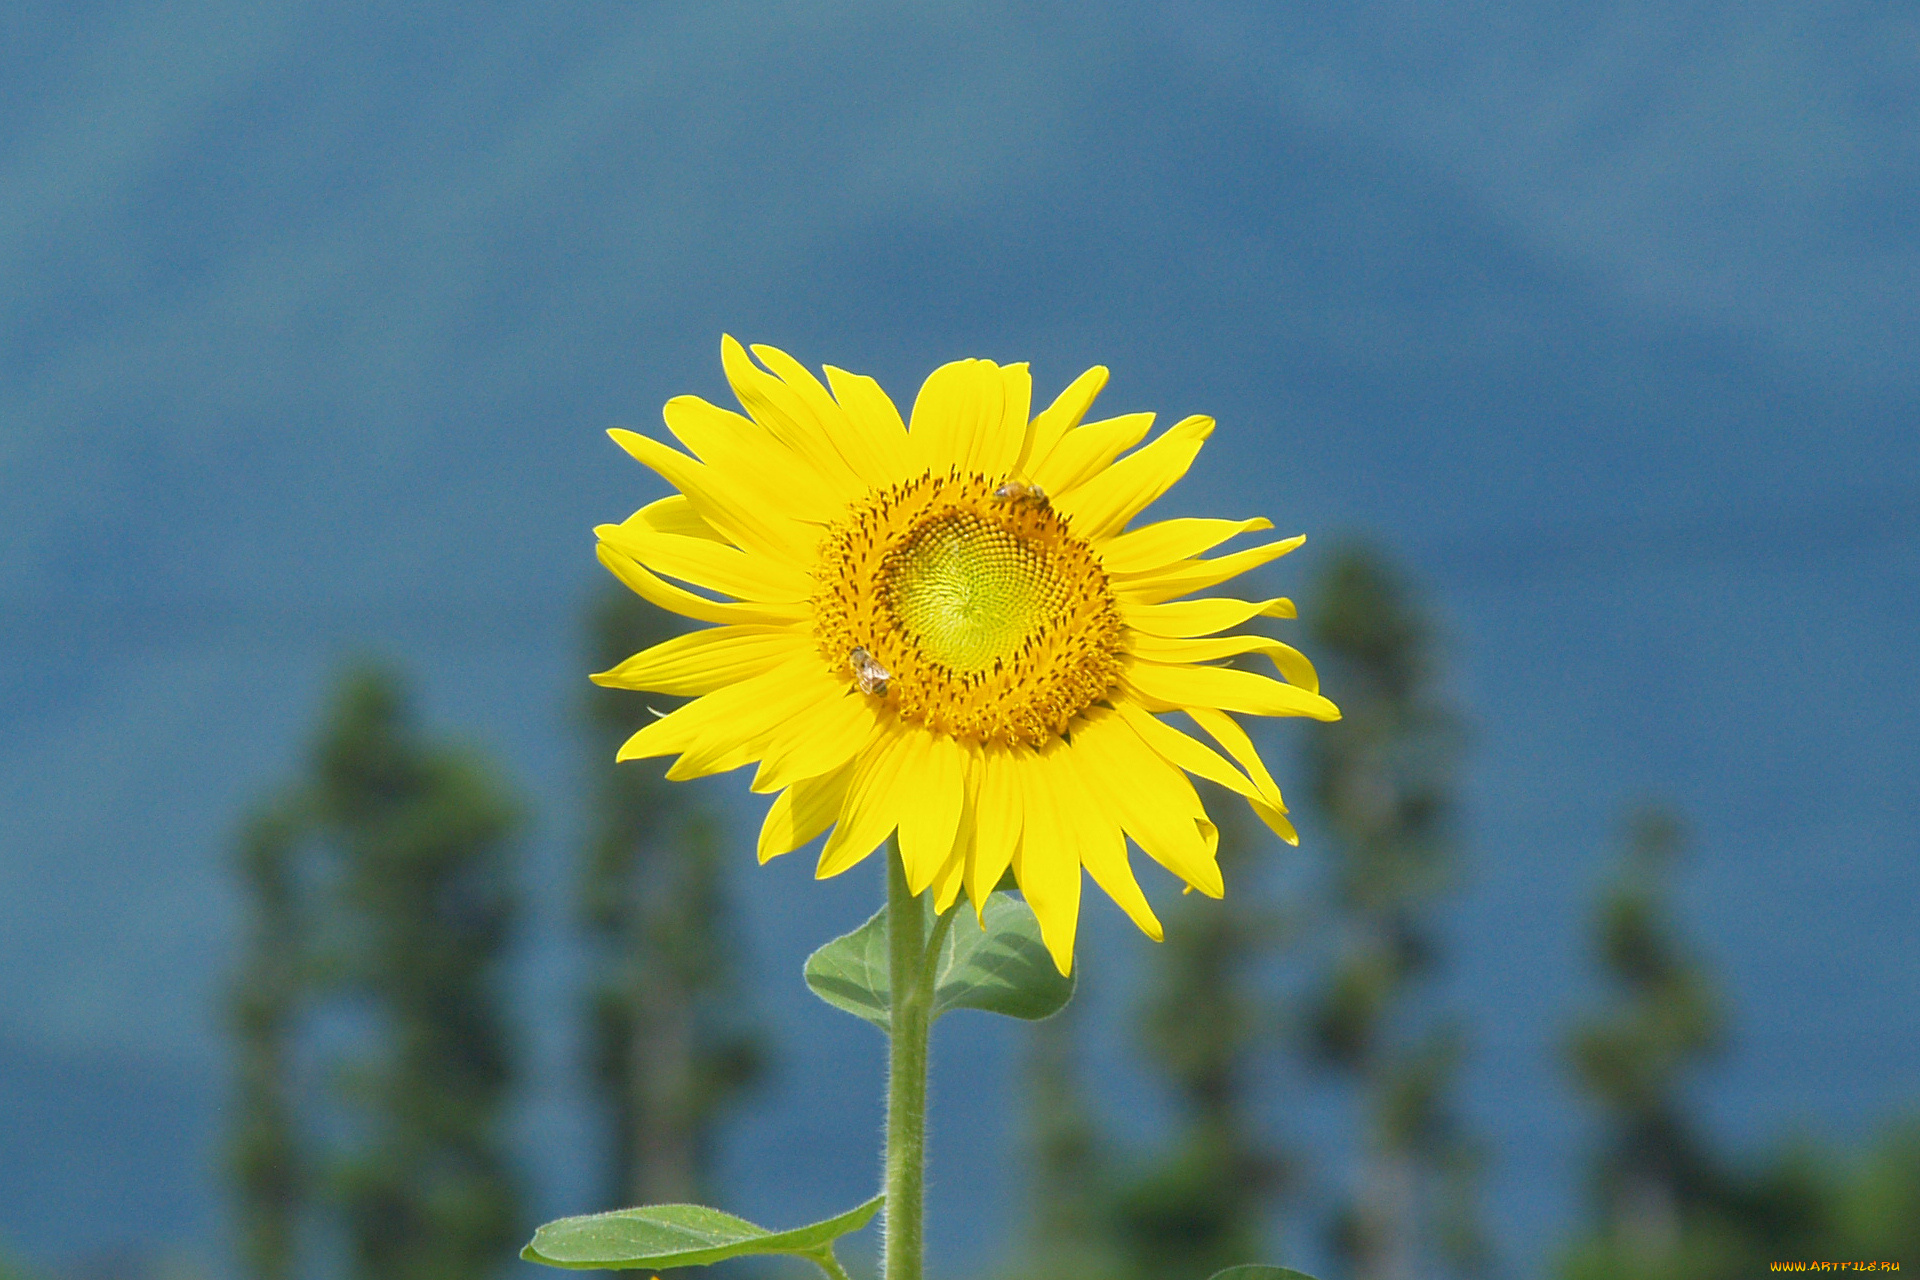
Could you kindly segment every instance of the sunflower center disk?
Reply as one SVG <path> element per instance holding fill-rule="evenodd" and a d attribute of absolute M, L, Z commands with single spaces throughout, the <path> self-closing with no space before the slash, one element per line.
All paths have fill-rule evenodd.
<path fill-rule="evenodd" d="M 900 716 L 961 739 L 1042 745 L 1112 686 L 1118 674 L 1119 614 L 1104 572 L 1091 551 L 1039 497 L 1021 489 L 1010 492 L 985 476 L 952 474 L 922 478 L 870 496 L 824 538 L 816 576 L 816 633 L 825 659 L 863 691 L 889 702 Z"/>
<path fill-rule="evenodd" d="M 957 674 L 976 674 L 1017 655 L 1020 645 L 1060 610 L 1066 591 L 1042 550 L 967 511 L 956 511 L 931 517 L 882 560 L 878 589 L 897 622 L 925 656 Z"/>

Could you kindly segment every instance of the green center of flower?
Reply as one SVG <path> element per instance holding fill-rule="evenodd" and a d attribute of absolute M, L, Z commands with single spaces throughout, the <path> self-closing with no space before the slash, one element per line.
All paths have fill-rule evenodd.
<path fill-rule="evenodd" d="M 927 657 L 956 673 L 969 674 L 987 671 L 997 659 L 1008 659 L 1047 620 L 1060 612 L 1065 590 L 1041 548 L 965 510 L 935 514 L 882 559 L 879 577 L 882 595 L 895 617 Z"/>

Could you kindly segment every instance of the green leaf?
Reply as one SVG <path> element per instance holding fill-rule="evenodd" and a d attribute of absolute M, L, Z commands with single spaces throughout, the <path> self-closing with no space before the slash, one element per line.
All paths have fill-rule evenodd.
<path fill-rule="evenodd" d="M 703 1206 L 682 1204 L 656 1205 L 561 1219 L 541 1226 L 521 1254 L 523 1259 L 552 1266 L 579 1269 L 657 1268 L 704 1265 L 742 1256 L 778 1254 L 809 1256 L 827 1254 L 834 1239 L 864 1227 L 882 1206 L 885 1196 L 877 1196 L 845 1214 L 789 1231 L 773 1232 L 729 1214 Z"/>
<path fill-rule="evenodd" d="M 944 937 L 935 969 L 933 1019 L 955 1009 L 975 1009 L 1028 1020 L 1044 1019 L 1062 1008 L 1074 994 L 1075 978 L 1060 975 L 1042 941 L 1037 920 L 1024 900 L 996 891 L 987 901 L 982 925 L 959 908 Z M 805 963 L 805 978 L 813 992 L 828 1003 L 865 1019 L 886 1032 L 889 1028 L 890 987 L 885 909 L 854 931 L 819 948 Z"/>
<path fill-rule="evenodd" d="M 1240 1265 L 1216 1272 L 1209 1280 L 1314 1280 L 1305 1273 L 1293 1269 L 1263 1265 Z"/>
<path fill-rule="evenodd" d="M 943 947 L 935 977 L 934 1018 L 954 1009 L 975 1009 L 1027 1020 L 1043 1020 L 1066 1006 L 1075 991 L 1075 976 L 1060 974 L 1043 942 L 1037 919 L 1024 900 L 997 892 L 989 897 L 984 913 L 984 927 L 964 915 L 954 923 Z"/>
<path fill-rule="evenodd" d="M 821 1000 L 873 1023 L 885 1033 L 890 1029 L 890 987 L 886 911 L 884 907 L 859 928 L 820 947 L 805 962 L 804 975 L 807 985 Z"/>

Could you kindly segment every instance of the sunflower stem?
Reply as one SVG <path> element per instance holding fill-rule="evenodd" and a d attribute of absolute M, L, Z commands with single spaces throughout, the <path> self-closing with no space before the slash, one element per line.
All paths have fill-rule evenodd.
<path fill-rule="evenodd" d="M 925 1128 L 933 963 L 926 951 L 927 940 L 921 905 L 910 892 L 897 843 L 891 842 L 888 851 L 888 907 L 890 1030 L 889 1078 L 885 1168 L 885 1234 L 883 1252 L 883 1280 L 923 1280 L 923 1258 Z"/>

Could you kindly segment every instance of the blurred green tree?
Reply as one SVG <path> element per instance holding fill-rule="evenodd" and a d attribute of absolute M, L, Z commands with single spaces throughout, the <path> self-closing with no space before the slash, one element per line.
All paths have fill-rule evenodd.
<path fill-rule="evenodd" d="M 417 737 L 397 677 L 371 668 L 348 676 L 317 755 L 311 813 L 334 870 L 335 933 L 326 940 L 334 989 L 378 1028 L 372 1045 L 340 1066 L 335 1081 L 357 1138 L 333 1164 L 333 1188 L 354 1272 L 370 1280 L 452 1280 L 489 1274 L 515 1255 L 522 1232 L 519 1192 L 506 1153 L 504 1123 L 514 1074 L 504 1007 L 505 954 L 517 908 L 511 840 L 518 808 L 492 770 L 469 753 L 429 746 Z"/>
<path fill-rule="evenodd" d="M 1075 999 L 1054 1016 L 1028 1027 L 1026 1060 L 1023 1065 L 1027 1173 L 1025 1237 L 1016 1275 L 1032 1280 L 1112 1280 L 1121 1273 L 1113 1224 L 1112 1154 L 1082 1089 L 1078 1055 L 1080 1012 L 1084 1007 L 1086 977 L 1083 971 Z"/>
<path fill-rule="evenodd" d="M 635 699 L 622 691 L 596 688 L 588 694 L 584 711 L 594 803 L 580 889 L 580 910 L 593 972 L 589 1001 L 591 1075 L 598 1101 L 609 1121 L 611 1144 L 603 1200 L 608 1205 L 703 1201 L 710 1196 L 714 1137 L 722 1116 L 765 1071 L 764 1046 L 744 1014 L 734 961 L 739 952 L 714 817 L 699 807 L 695 789 L 665 783 L 657 760 L 615 764 L 617 747 L 635 728 Z M 596 599 L 587 627 L 590 657 L 600 671 L 679 632 L 678 619 L 615 586 Z M 674 699 L 650 697 L 664 707 Z"/>
<path fill-rule="evenodd" d="M 1141 1022 L 1143 1056 L 1174 1093 L 1178 1128 L 1167 1149 L 1118 1190 L 1113 1210 L 1117 1239 L 1132 1274 L 1143 1280 L 1211 1274 L 1215 1270 L 1272 1256 L 1267 1227 L 1286 1183 L 1288 1163 L 1275 1142 L 1261 1136 L 1251 1111 L 1250 1085 L 1260 1047 L 1277 1033 L 1279 1022 L 1271 1001 L 1256 990 L 1255 973 L 1288 940 L 1282 917 L 1256 894 L 1237 890 L 1221 901 L 1181 899 L 1164 911 L 1165 940 L 1149 954 L 1151 968 Z M 1243 805 L 1218 793 L 1207 804 L 1220 829 L 1219 860 L 1228 883 L 1241 887 L 1255 855 L 1255 829 Z"/>
<path fill-rule="evenodd" d="M 513 1257 L 522 1233 L 519 1190 L 507 1156 L 504 1126 L 514 1075 L 503 1003 L 506 950 L 517 905 L 513 874 L 517 807 L 492 769 L 472 754 L 420 741 L 394 674 L 366 667 L 345 675 L 316 747 L 310 777 L 264 808 L 243 839 L 241 866 L 253 919 L 252 942 L 232 997 L 240 1063 L 232 1171 L 241 1214 L 241 1250 L 249 1275 L 283 1278 L 312 1270 L 311 1252 L 335 1242 L 351 1274 L 371 1280 L 452 1280 L 495 1273 Z M 320 1025 L 331 1024 L 339 1048 L 315 1046 Z"/>
<path fill-rule="evenodd" d="M 1591 1195 L 1601 1230 L 1625 1256 L 1651 1260 L 1675 1254 L 1684 1220 L 1724 1199 L 1728 1189 L 1687 1116 L 1683 1089 L 1688 1077 L 1722 1050 L 1724 1030 L 1720 996 L 1706 971 L 1688 955 L 1666 906 L 1667 877 L 1682 844 L 1679 823 L 1670 813 L 1647 808 L 1630 819 L 1623 866 L 1600 896 L 1593 923 L 1595 958 L 1612 992 L 1610 1006 L 1583 1019 L 1569 1037 L 1567 1053 L 1576 1081 L 1601 1113 L 1601 1134 L 1591 1176 Z"/>
<path fill-rule="evenodd" d="M 1611 992 L 1608 1005 L 1578 1023 L 1567 1040 L 1572 1074 L 1599 1113 L 1600 1129 L 1590 1176 L 1591 1222 L 1562 1253 L 1560 1272 L 1568 1280 L 1731 1280 L 1762 1273 L 1775 1261 L 1901 1261 L 1920 1256 L 1920 1122 L 1892 1121 L 1856 1156 L 1837 1155 L 1808 1142 L 1789 1142 L 1757 1161 L 1739 1161 L 1713 1151 L 1688 1111 L 1688 1086 L 1723 1050 L 1729 1034 L 1715 982 L 1688 947 L 1668 905 L 1670 877 L 1683 849 L 1681 825 L 1671 813 L 1650 807 L 1630 816 L 1621 865 L 1600 894 L 1593 921 L 1594 953 Z"/>
<path fill-rule="evenodd" d="M 1843 1179 L 1833 1214 L 1838 1241 L 1832 1257 L 1920 1264 L 1920 1115 L 1911 1115 L 1885 1123 L 1856 1166 Z"/>
<path fill-rule="evenodd" d="M 243 1274 L 255 1280 L 294 1280 L 310 1190 L 308 1162 L 297 1118 L 299 1084 L 296 1071 L 299 1031 L 308 1000 L 304 919 L 307 907 L 300 898 L 296 860 L 303 814 L 284 803 L 251 818 L 242 836 L 237 866 L 249 918 L 243 956 L 229 995 L 228 1021 L 236 1045 L 234 1125 L 228 1140 L 228 1165 L 235 1201 L 235 1240 Z"/>
<path fill-rule="evenodd" d="M 1314 1057 L 1351 1084 L 1363 1115 L 1356 1182 L 1336 1213 L 1333 1244 L 1359 1280 L 1413 1280 L 1438 1266 L 1469 1275 L 1487 1266 L 1490 1250 L 1476 1211 L 1481 1151 L 1465 1132 L 1450 1097 L 1465 1038 L 1458 1023 L 1435 1012 L 1426 988 L 1440 961 L 1431 912 L 1456 879 L 1455 780 L 1464 734 L 1438 689 L 1430 630 L 1398 573 L 1376 552 L 1355 544 L 1335 551 L 1315 586 L 1306 620 L 1316 662 L 1344 717 L 1305 739 L 1309 792 L 1330 837 L 1336 958 L 1323 987 L 1308 1000 L 1309 1043 Z"/>

